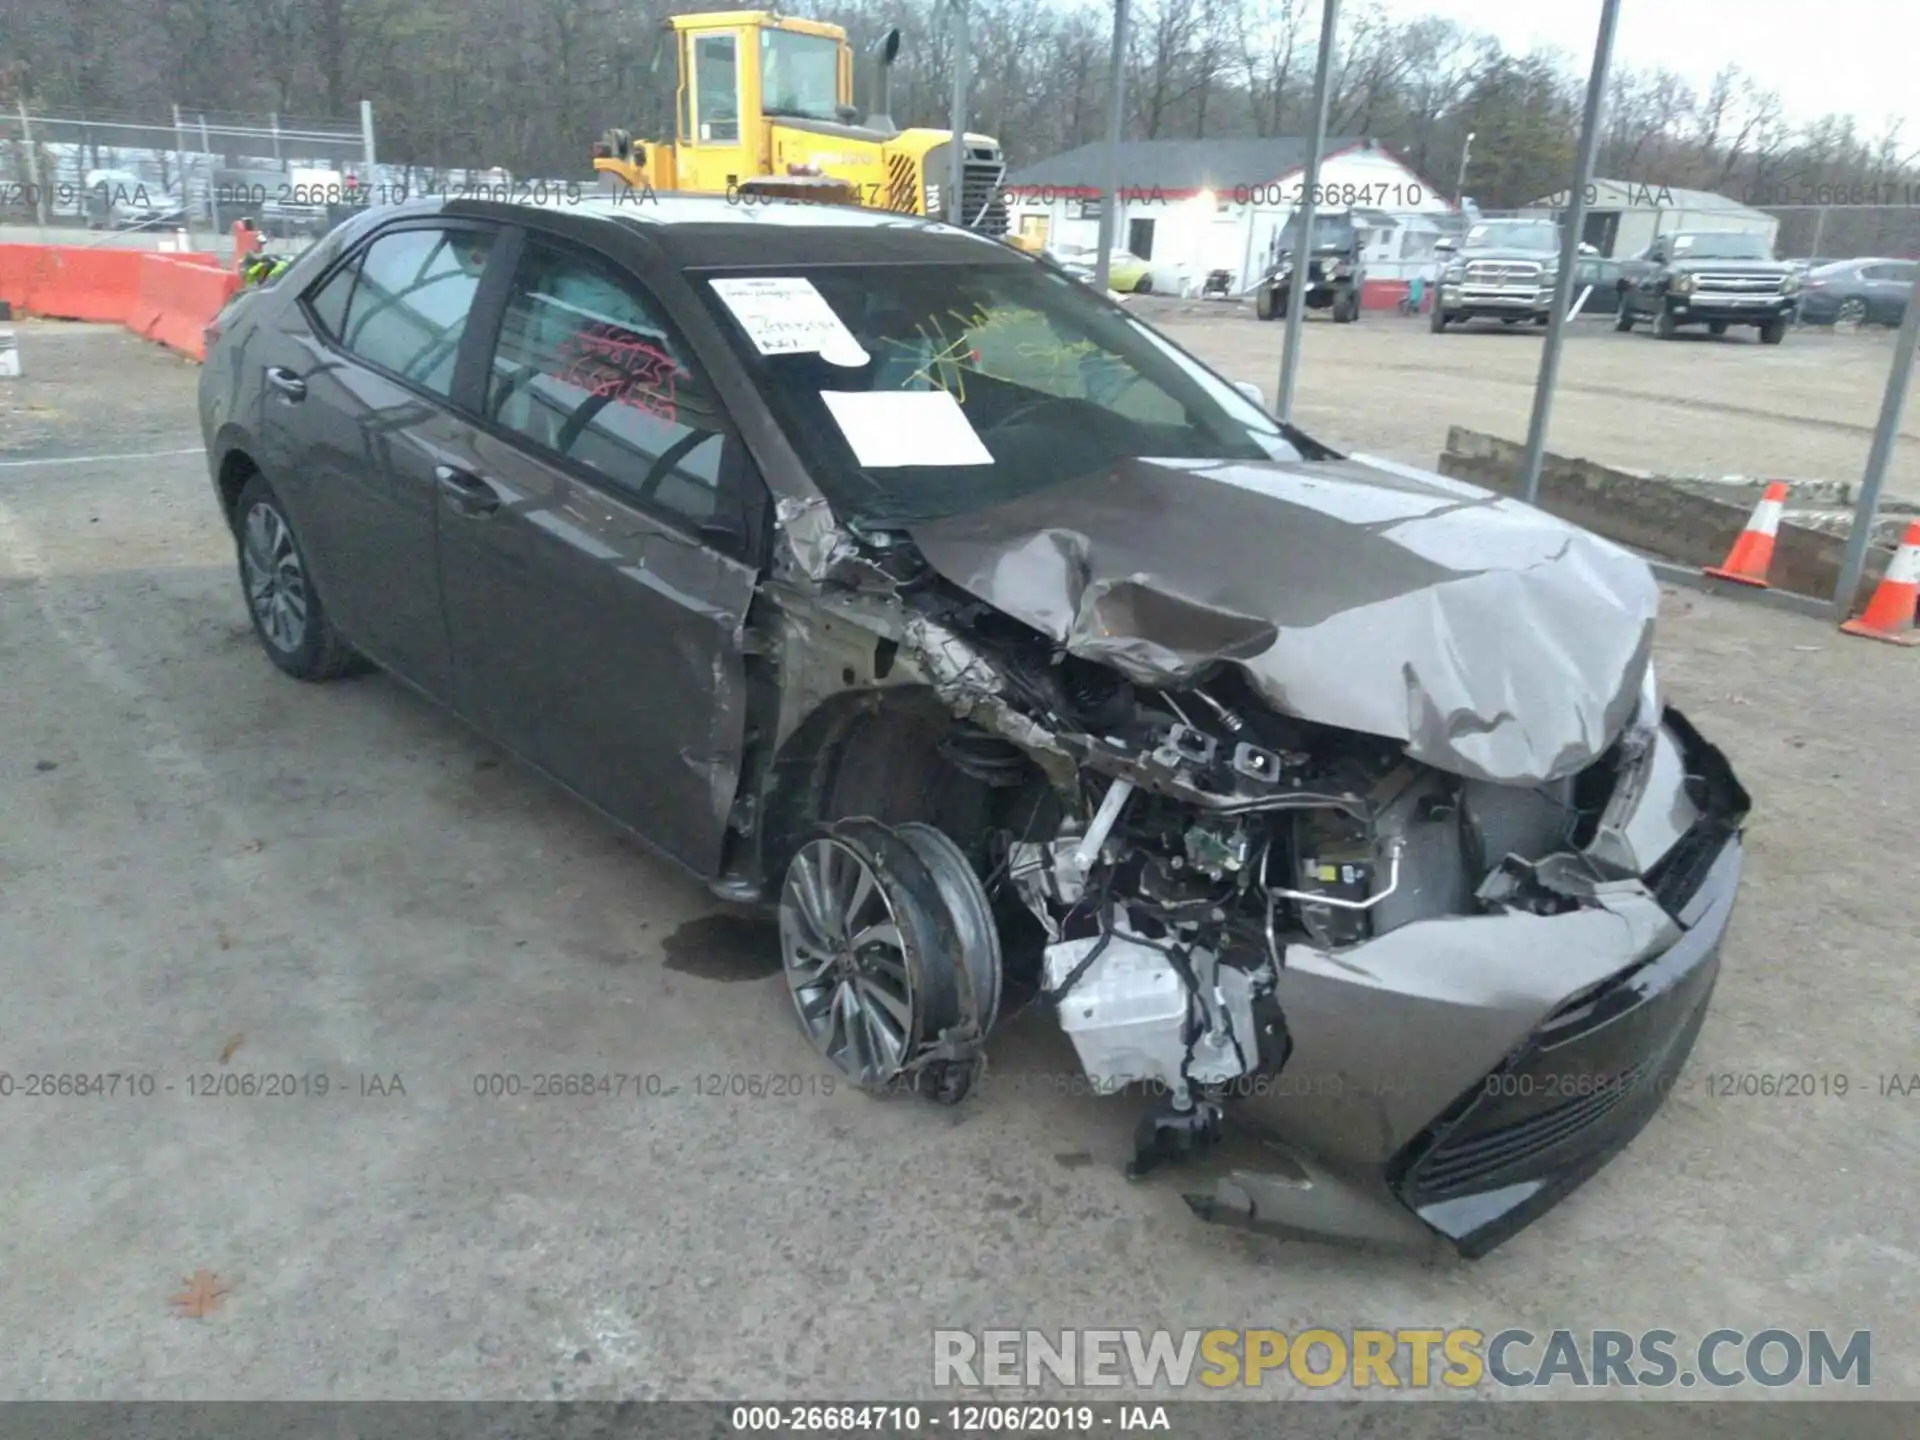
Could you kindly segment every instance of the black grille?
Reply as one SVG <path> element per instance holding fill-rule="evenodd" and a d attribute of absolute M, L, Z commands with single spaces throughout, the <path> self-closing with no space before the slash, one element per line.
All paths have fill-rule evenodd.
<path fill-rule="evenodd" d="M 1573 1097 L 1519 1121 L 1438 1146 L 1419 1168 L 1416 1183 L 1416 1203 L 1423 1204 L 1478 1190 L 1525 1161 L 1547 1153 L 1566 1142 L 1579 1137 L 1617 1107 L 1637 1095 L 1665 1054 L 1661 1051 L 1618 1075 L 1595 1077 L 1592 1093 Z M 1509 1077 L 1494 1076 L 1490 1084 Z M 1509 1078 L 1520 1080 L 1525 1072 Z"/>

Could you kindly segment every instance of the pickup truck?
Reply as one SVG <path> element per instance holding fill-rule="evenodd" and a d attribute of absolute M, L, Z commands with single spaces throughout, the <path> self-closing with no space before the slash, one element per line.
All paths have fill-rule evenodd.
<path fill-rule="evenodd" d="M 1564 235 L 1559 225 L 1550 220 L 1512 219 L 1479 222 L 1471 226 L 1462 242 L 1445 237 L 1434 246 L 1443 263 L 1438 292 L 1429 318 L 1432 332 L 1442 333 L 1451 324 L 1480 319 L 1497 319 L 1510 326 L 1524 322 L 1545 326 L 1550 318 Z M 1584 242 L 1579 248 L 1583 257 L 1597 252 Z"/>
<path fill-rule="evenodd" d="M 1642 319 L 1650 319 L 1655 336 L 1671 340 L 1683 326 L 1705 325 L 1713 335 L 1723 335 L 1731 325 L 1754 325 L 1763 344 L 1780 344 L 1795 316 L 1802 281 L 1791 264 L 1774 259 L 1767 239 L 1748 232 L 1680 232 L 1659 236 L 1644 252 L 1625 263 L 1619 285 L 1620 304 L 1614 328 L 1625 333 Z"/>

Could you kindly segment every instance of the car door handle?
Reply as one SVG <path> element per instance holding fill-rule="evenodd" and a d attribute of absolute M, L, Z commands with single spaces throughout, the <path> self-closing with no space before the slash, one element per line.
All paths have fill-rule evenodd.
<path fill-rule="evenodd" d="M 265 378 L 270 387 L 290 402 L 297 402 L 305 398 L 307 391 L 306 382 L 299 374 L 283 366 L 268 366 L 265 372 Z"/>
<path fill-rule="evenodd" d="M 435 467 L 435 476 L 440 488 L 454 503 L 456 509 L 463 514 L 475 517 L 490 515 L 499 509 L 502 502 L 500 494 L 488 481 L 468 470 L 453 466 L 442 465 Z"/>

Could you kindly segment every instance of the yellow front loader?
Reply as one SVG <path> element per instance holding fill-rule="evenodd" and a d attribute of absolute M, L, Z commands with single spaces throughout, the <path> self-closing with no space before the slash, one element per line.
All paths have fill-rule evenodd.
<path fill-rule="evenodd" d="M 624 130 L 608 130 L 594 147 L 594 168 L 615 187 L 664 192 L 722 194 L 747 204 L 778 195 L 833 200 L 913 215 L 946 216 L 951 169 L 950 131 L 927 128 L 897 129 L 888 114 L 889 72 L 899 47 L 899 30 L 890 31 L 877 52 L 871 113 L 862 119 L 853 103 L 853 54 L 843 28 L 761 10 L 678 15 L 663 22 L 665 48 L 656 57 L 656 73 L 666 71 L 669 52 L 675 81 L 673 139 L 637 140 Z M 1001 148 L 991 136 L 965 135 L 961 223 L 983 233 L 1004 237 L 1008 227 L 1002 184 L 1006 169 Z"/>

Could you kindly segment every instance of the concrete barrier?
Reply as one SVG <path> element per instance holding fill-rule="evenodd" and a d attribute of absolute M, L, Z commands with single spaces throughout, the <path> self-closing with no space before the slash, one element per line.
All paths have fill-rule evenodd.
<path fill-rule="evenodd" d="M 1693 568 L 1721 564 L 1751 514 L 1743 487 L 1728 487 L 1732 499 L 1722 499 L 1697 477 L 1667 478 L 1608 467 L 1589 460 L 1548 454 L 1543 461 L 1537 504 L 1546 511 L 1653 558 Z M 1768 577 L 1774 588 L 1828 601 L 1838 584 L 1846 538 L 1785 519 L 1780 526 Z M 1451 428 L 1437 468 L 1444 474 L 1511 496 L 1520 494 L 1524 446 L 1457 425 Z M 1889 546 L 1872 546 L 1856 604 L 1863 603 L 1893 555 Z"/>
<path fill-rule="evenodd" d="M 0 298 L 22 315 L 124 324 L 135 333 L 199 360 L 204 360 L 203 331 L 241 282 L 215 255 L 87 247 L 0 244 Z"/>

